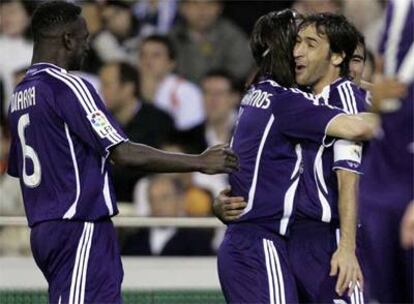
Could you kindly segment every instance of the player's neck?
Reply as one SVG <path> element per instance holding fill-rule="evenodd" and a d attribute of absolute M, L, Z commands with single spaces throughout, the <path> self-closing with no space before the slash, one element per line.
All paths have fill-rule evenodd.
<path fill-rule="evenodd" d="M 329 69 L 328 72 L 313 85 L 312 86 L 312 90 L 313 94 L 317 95 L 321 93 L 325 87 L 329 85 L 339 78 L 340 76 L 339 69 L 337 68 L 333 69 Z"/>
<path fill-rule="evenodd" d="M 42 63 L 48 63 L 53 64 L 67 70 L 69 65 L 69 61 L 58 53 L 60 52 L 56 52 L 42 51 L 42 48 L 39 48 L 39 50 L 34 50 L 31 64 Z"/>

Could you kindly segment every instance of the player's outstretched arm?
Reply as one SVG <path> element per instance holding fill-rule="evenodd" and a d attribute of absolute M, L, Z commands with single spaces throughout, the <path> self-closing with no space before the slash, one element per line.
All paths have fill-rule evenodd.
<path fill-rule="evenodd" d="M 163 151 L 144 145 L 131 142 L 124 142 L 111 149 L 110 159 L 116 164 L 131 166 L 143 171 L 154 172 L 186 172 L 197 171 L 208 174 L 229 173 L 238 169 L 238 161 L 237 157 L 231 149 L 226 145 L 217 145 L 205 150 L 202 154 L 194 155 L 179 153 L 172 153 Z"/>
<path fill-rule="evenodd" d="M 330 136 L 340 138 L 347 139 L 353 141 L 362 141 L 371 139 L 375 134 L 376 131 L 375 114 L 359 114 L 355 115 L 338 115 L 331 121 L 327 127 L 326 134 Z"/>

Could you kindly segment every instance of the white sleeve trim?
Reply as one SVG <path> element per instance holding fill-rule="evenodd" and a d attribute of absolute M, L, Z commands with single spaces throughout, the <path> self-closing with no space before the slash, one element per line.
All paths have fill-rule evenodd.
<path fill-rule="evenodd" d="M 331 137 L 327 134 L 328 129 L 330 125 L 334 120 L 336 118 L 342 115 L 348 115 L 345 113 L 339 113 L 333 117 L 327 124 L 325 128 L 325 134 L 322 140 L 322 144 L 326 147 L 328 147 L 332 146 L 335 141 L 335 138 L 332 138 L 332 140 L 328 142 L 327 139 L 327 137 Z"/>

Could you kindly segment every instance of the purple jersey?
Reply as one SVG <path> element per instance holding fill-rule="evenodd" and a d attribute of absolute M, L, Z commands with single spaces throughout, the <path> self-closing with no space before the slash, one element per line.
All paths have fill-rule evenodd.
<path fill-rule="evenodd" d="M 312 219 L 325 222 L 338 222 L 338 185 L 335 170 L 340 169 L 354 172 L 361 173 L 360 163 L 361 153 L 361 146 L 351 146 L 352 151 L 346 151 L 344 157 L 335 157 L 342 151 L 334 151 L 338 145 L 346 145 L 345 141 L 339 140 L 335 142 L 333 140 L 328 146 L 318 143 L 307 141 L 302 144 L 304 171 L 298 190 L 297 201 L 297 213 L 298 217 Z M 328 86 L 326 86 L 318 97 L 320 103 L 329 105 L 343 110 L 345 113 L 352 114 L 358 113 L 366 109 L 366 92 L 362 90 L 350 81 L 344 78 L 341 78 Z M 337 149 L 346 149 L 349 147 L 341 146 Z"/>
<path fill-rule="evenodd" d="M 414 168 L 413 164 L 414 142 L 414 47 L 414 1 L 391 1 L 387 7 L 387 21 L 380 49 L 384 56 L 384 67 L 386 75 L 394 75 L 409 85 L 408 94 L 403 100 L 396 103 L 394 109 L 381 115 L 381 132 L 370 144 L 370 149 L 364 161 L 364 167 L 365 177 L 361 181 L 360 193 L 362 199 L 361 203 L 367 204 L 367 211 L 373 205 L 399 211 L 404 210 L 408 203 L 414 199 L 413 190 L 414 181 L 413 176 Z"/>
<path fill-rule="evenodd" d="M 62 219 L 92 221 L 118 214 L 111 179 L 111 166 L 108 160 L 109 148 L 127 140 L 122 131 L 106 109 L 97 93 L 89 83 L 54 65 L 44 63 L 32 65 L 24 79 L 16 88 L 12 97 L 9 110 L 9 119 L 11 134 L 11 146 L 8 173 L 20 179 L 27 218 L 30 226 L 43 221 Z"/>
<path fill-rule="evenodd" d="M 267 79 L 252 86 L 242 100 L 238 120 L 232 140 L 232 148 L 239 157 L 240 171 L 230 174 L 230 183 L 233 196 L 243 196 L 247 202 L 247 206 L 242 217 L 235 224 L 242 222 L 252 223 L 274 233 L 286 234 L 294 207 L 293 203 L 301 172 L 302 150 L 299 141 L 308 140 L 320 143 L 324 141 L 327 124 L 342 111 L 326 106 L 313 105 L 311 95 L 303 93 L 298 90 L 281 87 L 274 81 Z"/>

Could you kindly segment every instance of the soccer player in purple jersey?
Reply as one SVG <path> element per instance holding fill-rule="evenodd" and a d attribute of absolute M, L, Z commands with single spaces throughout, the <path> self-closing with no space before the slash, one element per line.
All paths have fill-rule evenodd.
<path fill-rule="evenodd" d="M 367 257 L 367 277 L 370 282 L 371 297 L 381 303 L 414 303 L 414 297 L 414 213 L 414 193 L 413 189 L 414 181 L 414 155 L 414 12 L 414 2 L 409 0 L 391 0 L 388 4 L 386 14 L 386 23 L 380 47 L 380 51 L 383 56 L 384 75 L 396 77 L 408 86 L 407 95 L 401 99 L 387 100 L 379 104 L 375 103 L 377 91 L 389 91 L 388 87 L 380 86 L 372 90 L 374 109 L 381 111 L 381 132 L 370 144 L 370 148 L 364 160 L 364 176 L 361 180 L 360 189 L 360 218 L 364 228 L 364 253 Z"/>
<path fill-rule="evenodd" d="M 31 228 L 31 246 L 34 258 L 49 284 L 49 303 L 121 303 L 121 285 L 123 273 L 116 234 L 110 218 L 118 213 L 111 178 L 111 163 L 130 165 L 140 170 L 163 172 L 178 172 L 199 171 L 210 174 L 232 171 L 237 168 L 237 158 L 226 146 L 216 146 L 199 155 L 191 155 L 166 153 L 147 146 L 129 142 L 120 128 L 106 109 L 97 93 L 87 81 L 73 75 L 66 70 L 78 69 L 88 49 L 88 31 L 80 7 L 67 2 L 57 1 L 42 4 L 33 15 L 32 26 L 34 37 L 34 47 L 32 65 L 21 83 L 17 86 L 11 99 L 9 114 L 11 145 L 8 173 L 20 179 L 28 223 Z"/>
<path fill-rule="evenodd" d="M 302 168 L 302 156 L 301 141 L 309 141 L 324 144 L 327 135 L 350 139 L 363 138 L 371 133 L 364 122 L 327 105 L 315 105 L 316 101 L 310 95 L 289 87 L 294 86 L 294 74 L 293 49 L 296 32 L 296 20 L 292 11 L 287 10 L 277 13 L 273 12 L 261 17 L 254 26 L 251 41 L 251 48 L 259 70 L 248 91 L 242 100 L 238 119 L 231 143 L 240 160 L 240 172 L 230 174 L 231 195 L 245 199 L 247 204 L 242 212 L 242 216 L 229 223 L 224 240 L 218 252 L 218 266 L 220 282 L 227 302 L 232 303 L 294 303 L 298 301 L 295 282 L 291 269 L 287 252 L 286 236 L 292 219 L 294 198 Z M 235 203 L 240 207 L 244 207 L 242 203 Z M 352 129 L 345 130 L 352 125 Z"/>
<path fill-rule="evenodd" d="M 297 202 L 296 217 L 289 238 L 289 254 L 298 287 L 300 301 L 314 303 L 340 301 L 348 303 L 363 303 L 363 295 L 358 284 L 362 284 L 363 278 L 356 253 L 357 192 L 362 152 L 362 144 L 343 140 L 336 140 L 331 147 L 310 142 L 302 143 L 304 170 L 297 194 Z M 347 78 L 349 74 L 349 64 L 358 43 L 358 32 L 343 16 L 325 13 L 307 16 L 299 27 L 294 53 L 296 65 L 296 81 L 299 85 L 308 86 L 320 101 L 341 109 L 347 113 L 358 113 L 366 109 L 365 98 L 360 89 Z M 347 289 L 349 294 L 343 294 Z"/>

